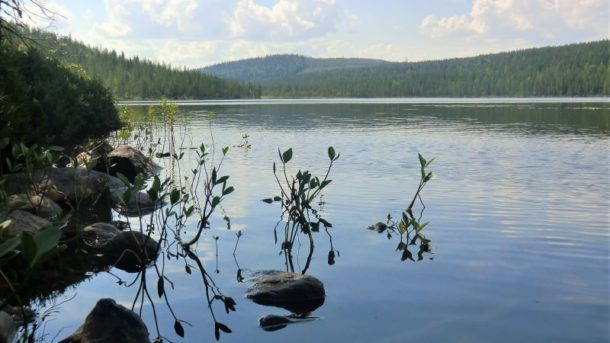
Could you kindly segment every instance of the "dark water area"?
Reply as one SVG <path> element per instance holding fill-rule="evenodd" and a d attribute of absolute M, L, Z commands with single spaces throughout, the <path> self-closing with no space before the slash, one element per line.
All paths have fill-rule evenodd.
<path fill-rule="evenodd" d="M 195 250 L 220 292 L 237 300 L 236 311 L 227 314 L 222 306 L 214 303 L 215 317 L 234 332 L 221 335 L 220 342 L 460 342 L 607 342 L 610 338 L 609 268 L 610 232 L 610 103 L 603 98 L 597 101 L 495 103 L 491 101 L 476 103 L 382 103 L 378 101 L 351 103 L 288 102 L 187 104 L 181 111 L 176 140 L 186 149 L 204 143 L 215 151 L 214 158 L 219 161 L 221 146 L 238 146 L 246 133 L 251 149 L 232 147 L 221 166 L 236 191 L 228 196 Z M 324 304 L 312 313 L 318 319 L 297 323 L 270 333 L 259 328 L 258 319 L 267 314 L 287 315 L 286 310 L 258 305 L 245 298 L 249 276 L 260 270 L 287 270 L 287 262 L 272 232 L 282 217 L 279 205 L 260 201 L 279 194 L 272 170 L 273 161 L 279 162 L 277 151 L 293 147 L 294 155 L 289 170 L 307 169 L 318 175 L 325 173 L 328 145 L 341 154 L 331 173 L 332 182 L 323 192 L 320 212 L 334 227 L 314 233 L 315 247 L 307 273 L 323 281 L 327 293 Z M 157 324 L 162 335 L 173 342 L 214 341 L 214 324 L 206 300 L 200 275 L 186 273 L 184 260 L 166 259 L 158 263 L 174 286 L 165 285 L 171 309 L 184 324 L 184 339 L 174 333 L 174 319 L 165 301 L 156 295 L 157 275 L 147 273 L 156 313 L 147 299 L 140 312 L 154 339 Z M 40 304 L 42 309 L 61 303 L 43 327 L 48 341 L 72 334 L 99 298 L 110 297 L 131 308 L 139 288 L 117 284 L 119 279 L 132 283 L 133 276 L 114 269 L 94 276 L 54 299 Z M 425 209 L 417 201 L 414 211 L 430 224 L 424 230 L 432 249 L 420 261 L 402 260 L 402 251 L 397 251 L 399 236 L 366 229 L 390 214 L 397 219 L 410 202 L 419 181 L 418 153 L 435 160 L 430 168 L 436 175 L 422 192 Z M 162 175 L 187 176 L 194 160 L 193 150 L 187 149 L 180 166 L 163 159 L 156 161 L 165 167 Z M 306 235 L 300 234 L 294 252 L 294 263 L 299 271 L 306 264 L 309 246 Z M 195 220 L 186 227 L 186 236 L 195 234 Z M 328 263 L 329 250 L 336 253 L 333 265 Z M 234 254 L 238 230 L 242 234 Z M 224 215 L 232 220 L 228 231 Z"/>

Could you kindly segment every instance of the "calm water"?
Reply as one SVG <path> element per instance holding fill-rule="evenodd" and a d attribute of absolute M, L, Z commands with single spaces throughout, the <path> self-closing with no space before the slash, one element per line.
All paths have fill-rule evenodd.
<path fill-rule="evenodd" d="M 223 202 L 223 210 L 196 250 L 220 290 L 237 301 L 237 311 L 227 315 L 221 306 L 215 307 L 216 318 L 234 331 L 221 337 L 222 342 L 553 342 L 609 342 L 609 292 L 610 104 L 560 101 L 461 103 L 340 102 L 332 103 L 270 101 L 261 103 L 213 103 L 202 106 L 192 103 L 181 108 L 185 116 L 192 116 L 184 146 L 197 146 L 202 142 L 218 147 L 240 144 L 242 134 L 248 134 L 252 149 L 231 149 L 223 167 L 236 191 Z M 313 313 L 321 319 L 293 325 L 276 332 L 264 332 L 258 325 L 258 319 L 265 314 L 286 314 L 284 310 L 256 305 L 243 296 L 249 284 L 237 282 L 236 273 L 271 269 L 286 270 L 285 260 L 274 241 L 273 230 L 280 218 L 280 206 L 259 201 L 278 194 L 271 167 L 279 149 L 293 148 L 294 156 L 289 165 L 322 174 L 327 163 L 326 148 L 331 144 L 341 155 L 330 177 L 335 181 L 324 191 L 322 212 L 331 223 L 332 247 L 339 252 L 334 265 L 326 263 L 331 241 L 324 231 L 315 234 L 315 249 L 309 273 L 324 281 L 327 293 L 326 303 Z M 166 287 L 172 308 L 179 319 L 187 322 L 185 340 L 175 336 L 168 306 L 156 296 L 156 276 L 151 272 L 150 286 L 162 335 L 173 341 L 201 342 L 214 340 L 213 326 L 199 275 L 184 273 L 184 262 L 166 261 L 165 270 L 175 289 Z M 399 239 L 367 230 L 368 225 L 384 220 L 389 212 L 397 218 L 410 201 L 419 179 L 417 152 L 435 160 L 431 167 L 436 176 L 422 192 L 426 207 L 422 220 L 431 222 L 425 230 L 434 252 L 418 262 L 401 261 L 401 252 L 396 250 Z M 63 338 L 76 329 L 99 298 L 109 296 L 130 307 L 138 288 L 119 286 L 115 276 L 103 272 L 63 294 L 57 301 L 76 297 L 60 306 L 59 311 L 46 325 L 47 338 Z M 145 302 L 142 314 L 153 339 L 156 335 L 150 302 Z M 309 251 L 306 236 L 299 237 L 302 245 L 294 259 L 302 267 Z M 234 259 L 233 252 L 237 230 L 243 231 Z M 228 231 L 221 216 L 230 216 L 233 229 Z M 116 275 L 129 281 L 134 277 L 115 270 Z M 168 173 L 173 169 L 162 159 Z"/>

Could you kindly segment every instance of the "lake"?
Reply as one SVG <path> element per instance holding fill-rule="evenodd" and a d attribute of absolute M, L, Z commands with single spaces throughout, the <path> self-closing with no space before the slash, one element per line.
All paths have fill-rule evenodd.
<path fill-rule="evenodd" d="M 220 337 L 225 342 L 609 342 L 609 315 L 610 101 L 606 98 L 594 99 L 504 99 L 335 100 L 190 102 L 181 105 L 175 141 L 185 148 L 208 144 L 219 162 L 221 146 L 231 147 L 221 167 L 236 191 L 228 196 L 196 249 L 217 290 L 237 300 L 236 311 L 227 314 L 221 304 L 213 303 L 215 317 L 234 331 Z M 260 201 L 280 194 L 272 172 L 273 162 L 279 163 L 278 150 L 294 149 L 288 170 L 306 169 L 319 176 L 326 171 L 328 145 L 341 154 L 331 172 L 332 183 L 324 189 L 319 210 L 333 227 L 314 234 L 315 247 L 307 273 L 320 279 L 326 287 L 326 302 L 311 315 L 319 318 L 269 333 L 258 326 L 259 317 L 269 314 L 287 314 L 286 310 L 258 305 L 244 297 L 249 282 L 238 282 L 238 272 L 245 278 L 260 270 L 287 270 L 286 260 L 274 238 L 274 229 L 281 219 L 280 205 Z M 154 340 L 157 324 L 161 335 L 174 342 L 214 341 L 214 323 L 208 308 L 200 275 L 186 273 L 184 260 L 164 260 L 165 275 L 174 285 L 165 287 L 171 309 L 186 329 L 184 340 L 174 333 L 174 319 L 165 301 L 157 296 L 157 275 L 151 271 L 148 276 L 155 313 L 149 300 L 143 301 L 142 316 Z M 135 276 L 114 270 L 98 274 L 55 298 L 57 312 L 45 322 L 46 340 L 65 337 L 75 330 L 100 297 L 110 297 L 131 308 L 139 288 L 117 284 L 119 279 L 131 282 Z M 399 234 L 368 230 L 369 225 L 386 221 L 388 213 L 398 219 L 413 197 L 420 178 L 418 153 L 435 161 L 429 166 L 435 175 L 421 193 L 425 209 L 416 201 L 414 211 L 427 225 L 424 231 L 432 251 L 403 261 L 403 251 L 398 251 Z M 162 158 L 157 162 L 165 167 L 162 175 L 188 175 L 194 157 L 193 150 L 187 149 L 179 167 Z M 294 255 L 295 269 L 302 270 L 308 257 L 307 235 L 298 234 Z M 235 147 L 244 141 L 245 133 L 251 148 Z M 330 250 L 335 252 L 334 264 L 327 263 Z M 186 228 L 186 236 L 195 231 L 194 222 Z M 228 230 L 223 216 L 229 216 L 232 230 Z M 235 250 L 238 230 L 243 233 Z M 52 300 L 40 305 L 50 309 Z"/>

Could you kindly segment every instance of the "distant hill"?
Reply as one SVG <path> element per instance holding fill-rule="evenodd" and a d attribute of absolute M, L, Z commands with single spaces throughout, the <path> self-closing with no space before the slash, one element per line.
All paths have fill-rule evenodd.
<path fill-rule="evenodd" d="M 473 57 L 421 62 L 401 63 L 362 59 L 318 59 L 294 55 L 277 55 L 220 64 L 202 69 L 206 73 L 233 79 L 259 83 L 263 87 L 261 95 L 271 97 L 482 97 L 505 96 L 608 96 L 610 92 L 610 45 L 608 40 L 574 44 L 562 46 L 538 48 Z"/>
<path fill-rule="evenodd" d="M 77 69 L 81 68 L 90 76 L 100 81 L 105 86 L 110 89 L 116 99 L 158 99 L 162 97 L 173 99 L 217 99 L 240 98 L 260 98 L 260 87 L 223 79 L 214 76 L 203 74 L 195 70 L 180 69 L 136 57 L 132 58 L 125 57 L 123 53 L 91 47 L 67 37 L 61 37 L 52 33 L 36 30 L 28 30 L 27 34 L 36 42 L 35 46 L 45 54 Z"/>
<path fill-rule="evenodd" d="M 206 67 L 199 69 L 204 73 L 223 78 L 245 82 L 255 82 L 259 83 L 264 82 L 287 78 L 309 73 L 334 71 L 366 67 L 377 66 L 390 63 L 382 60 L 357 58 L 314 58 L 291 54 L 282 54 L 263 57 L 246 59 L 237 61 L 222 63 Z"/>

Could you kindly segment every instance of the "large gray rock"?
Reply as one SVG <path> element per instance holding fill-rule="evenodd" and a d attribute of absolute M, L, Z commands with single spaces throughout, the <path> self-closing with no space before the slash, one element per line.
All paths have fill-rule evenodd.
<path fill-rule="evenodd" d="M 145 268 L 153 261 L 157 258 L 159 247 L 158 243 L 150 237 L 139 232 L 133 231 L 124 231 L 117 235 L 105 245 L 102 252 L 107 263 L 115 267 L 128 272 L 137 272 Z"/>
<path fill-rule="evenodd" d="M 148 330 L 139 316 L 123 306 L 118 304 L 112 299 L 100 299 L 86 318 L 85 323 L 70 336 L 59 342 L 62 343 L 106 343 L 110 342 L 133 343 L 137 343 L 150 342 Z"/>
<path fill-rule="evenodd" d="M 247 290 L 246 296 L 257 304 L 280 307 L 299 315 L 307 315 L 322 305 L 325 299 L 325 291 L 322 282 L 313 276 L 299 274 L 295 273 L 274 271 L 266 273 L 255 281 L 251 288 Z"/>
<path fill-rule="evenodd" d="M 17 205 L 19 209 L 38 215 L 43 218 L 52 219 L 58 218 L 62 212 L 62 208 L 52 200 L 47 197 L 43 197 L 36 194 L 31 195 L 25 194 L 15 194 L 10 196 L 7 200 L 8 205 L 12 207 Z"/>
<path fill-rule="evenodd" d="M 141 173 L 147 177 L 151 176 L 159 171 L 161 167 L 154 163 L 141 152 L 133 147 L 126 145 L 120 145 L 108 154 L 109 172 L 112 176 L 120 173 L 126 176 L 132 183 L 137 174 Z"/>
<path fill-rule="evenodd" d="M 82 233 L 83 242 L 88 246 L 95 249 L 102 249 L 120 233 L 122 232 L 112 224 L 100 222 L 98 223 L 94 223 L 83 228 Z"/>
<path fill-rule="evenodd" d="M 50 199 L 57 202 L 62 202 L 67 201 L 73 203 L 77 203 L 85 199 L 95 199 L 105 192 L 118 193 L 126 189 L 122 181 L 116 178 L 100 172 L 79 168 L 52 168 L 50 169 L 36 171 L 31 174 L 21 173 L 11 174 L 5 175 L 6 179 L 6 190 L 8 194 L 29 193 L 34 193 L 43 194 Z"/>
<path fill-rule="evenodd" d="M 4 229 L 0 231 L 0 241 L 19 235 L 22 232 L 27 232 L 33 235 L 52 225 L 52 223 L 45 219 L 39 217 L 28 212 L 20 210 L 15 210 L 8 214 L 4 213 L 0 213 L 0 222 L 4 222 L 6 220 L 10 220 L 10 224 Z"/>

